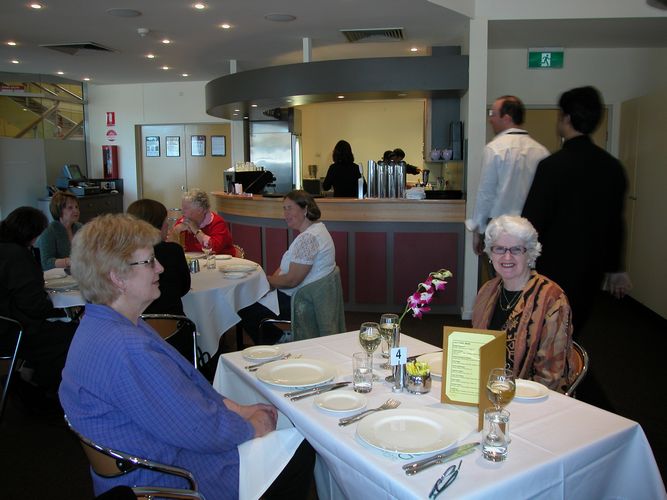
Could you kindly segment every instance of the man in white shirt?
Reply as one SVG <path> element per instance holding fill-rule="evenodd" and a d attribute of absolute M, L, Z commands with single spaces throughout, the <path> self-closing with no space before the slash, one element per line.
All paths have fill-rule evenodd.
<path fill-rule="evenodd" d="M 482 169 L 473 216 L 465 222 L 467 229 L 473 232 L 473 251 L 480 256 L 483 251 L 483 235 L 489 220 L 503 214 L 520 215 L 534 176 L 538 163 L 549 155 L 549 151 L 543 146 L 529 136 L 527 132 L 519 127 L 524 121 L 525 108 L 521 100 L 514 96 L 505 95 L 497 99 L 489 111 L 489 121 L 496 136 L 484 148 Z"/>

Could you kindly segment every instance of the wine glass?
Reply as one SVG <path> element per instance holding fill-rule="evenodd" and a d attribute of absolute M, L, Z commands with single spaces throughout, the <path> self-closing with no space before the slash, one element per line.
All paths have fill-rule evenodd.
<path fill-rule="evenodd" d="M 389 358 L 393 343 L 395 329 L 400 328 L 398 321 L 398 314 L 386 313 L 381 315 L 380 324 L 380 334 L 382 339 L 385 343 L 382 344 L 382 356 L 385 358 Z M 381 368 L 390 370 L 391 366 L 387 360 L 385 363 L 381 365 Z M 385 349 L 385 344 L 386 346 L 386 352 Z"/>
<path fill-rule="evenodd" d="M 504 368 L 493 368 L 489 374 L 487 384 L 487 397 L 493 404 L 498 412 L 501 410 L 514 398 L 516 388 L 515 383 L 515 379 L 512 371 Z"/>
<path fill-rule="evenodd" d="M 360 326 L 359 335 L 359 341 L 362 347 L 371 358 L 380 344 L 381 339 L 380 330 L 380 324 L 373 322 L 365 322 Z"/>

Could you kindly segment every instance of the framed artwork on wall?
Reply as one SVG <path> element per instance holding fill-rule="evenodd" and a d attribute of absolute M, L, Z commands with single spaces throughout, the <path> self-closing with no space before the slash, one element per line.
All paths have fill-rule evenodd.
<path fill-rule="evenodd" d="M 226 138 L 223 134 L 219 136 L 211 136 L 211 156 L 226 156 Z"/>
<path fill-rule="evenodd" d="M 160 157 L 160 140 L 159 136 L 145 136 L 145 143 L 146 157 Z"/>
<path fill-rule="evenodd" d="M 191 138 L 191 156 L 206 156 L 206 135 L 192 135 Z"/>
<path fill-rule="evenodd" d="M 180 136 L 165 136 L 166 150 L 166 157 L 180 157 Z"/>

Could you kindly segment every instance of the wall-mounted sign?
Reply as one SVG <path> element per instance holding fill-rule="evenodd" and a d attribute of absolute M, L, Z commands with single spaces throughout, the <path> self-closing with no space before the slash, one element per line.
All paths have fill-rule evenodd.
<path fill-rule="evenodd" d="M 225 136 L 211 136 L 211 156 L 226 156 L 226 145 Z"/>
<path fill-rule="evenodd" d="M 146 156 L 149 157 L 160 157 L 160 140 L 159 136 L 146 136 L 145 140 Z"/>
<path fill-rule="evenodd" d="M 180 136 L 165 136 L 166 148 L 166 157 L 180 157 Z"/>
<path fill-rule="evenodd" d="M 111 127 L 115 126 L 115 112 L 106 112 L 106 123 L 107 127 Z"/>
<path fill-rule="evenodd" d="M 206 148 L 206 135 L 192 135 L 191 138 L 191 156 L 205 156 Z"/>
<path fill-rule="evenodd" d="M 549 48 L 528 48 L 528 68 L 536 69 L 554 69 L 563 68 L 564 60 L 564 48 L 553 47 Z"/>
<path fill-rule="evenodd" d="M 109 142 L 113 142 L 116 140 L 117 136 L 117 134 L 115 130 L 113 129 L 111 129 L 106 132 L 106 137 Z"/>

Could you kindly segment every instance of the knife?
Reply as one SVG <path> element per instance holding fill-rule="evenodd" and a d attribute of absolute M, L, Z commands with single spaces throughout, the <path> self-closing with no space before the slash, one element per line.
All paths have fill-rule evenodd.
<path fill-rule="evenodd" d="M 284 396 L 289 398 L 310 392 L 316 389 L 323 389 L 330 388 L 334 387 L 338 385 L 347 385 L 352 382 L 337 382 L 333 383 L 326 384 L 319 386 L 312 386 L 308 388 L 289 392 L 285 393 Z"/>
<path fill-rule="evenodd" d="M 480 442 L 474 442 L 459 446 L 455 448 L 428 458 L 406 464 L 402 467 L 405 471 L 406 475 L 414 475 L 431 466 L 444 463 L 451 460 L 461 457 L 473 452 Z"/>
<path fill-rule="evenodd" d="M 290 401 L 296 401 L 308 397 L 321 394 L 327 392 L 339 389 L 346 386 L 350 384 L 350 382 L 340 382 L 329 386 L 322 386 L 314 389 L 309 392 L 304 393 L 290 398 Z"/>

